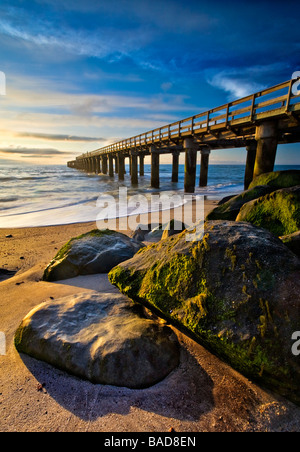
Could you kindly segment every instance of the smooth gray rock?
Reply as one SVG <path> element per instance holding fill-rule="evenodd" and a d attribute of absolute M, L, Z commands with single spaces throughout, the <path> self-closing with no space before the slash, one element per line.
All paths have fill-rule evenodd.
<path fill-rule="evenodd" d="M 133 388 L 149 387 L 166 377 L 179 364 L 179 347 L 176 336 L 169 327 L 140 316 L 134 309 L 133 305 L 127 298 L 120 294 L 96 294 L 86 293 L 81 295 L 65 297 L 54 302 L 45 302 L 33 309 L 22 321 L 15 335 L 15 344 L 18 351 L 29 355 L 91 382 Z"/>
<path fill-rule="evenodd" d="M 131 258 L 143 245 L 138 243 L 126 235 L 115 231 L 107 230 L 97 230 L 97 229 L 70 240 L 57 254 L 44 271 L 43 279 L 46 281 L 54 281 L 66 279 L 81 275 L 100 273 L 106 273 L 119 263 Z"/>

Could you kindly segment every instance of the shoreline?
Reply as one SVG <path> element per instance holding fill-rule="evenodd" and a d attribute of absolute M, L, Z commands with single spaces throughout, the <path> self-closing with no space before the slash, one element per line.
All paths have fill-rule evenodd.
<path fill-rule="evenodd" d="M 0 355 L 0 432 L 46 432 L 65 431 L 70 432 L 89 431 L 112 432 L 168 432 L 172 427 L 176 432 L 231 431 L 299 431 L 300 419 L 300 408 L 288 401 L 261 388 L 241 375 L 190 338 L 172 327 L 180 343 L 180 365 L 163 380 L 152 387 L 140 390 L 132 390 L 122 387 L 96 385 L 70 375 L 45 363 L 18 353 L 14 346 L 14 334 L 22 319 L 38 304 L 65 296 L 80 293 L 120 293 L 109 282 L 106 274 L 83 276 L 53 283 L 41 281 L 44 269 L 57 252 L 69 239 L 95 228 L 95 221 L 65 225 L 45 226 L 30 228 L 0 228 L 0 268 L 17 271 L 15 276 L 0 282 L 0 330 L 6 336 L 6 355 Z M 213 208 L 218 201 L 206 201 L 205 212 Z M 130 235 L 133 231 L 122 231 Z M 177 215 L 174 210 L 169 215 Z M 5 238 L 10 233 L 13 237 Z"/>

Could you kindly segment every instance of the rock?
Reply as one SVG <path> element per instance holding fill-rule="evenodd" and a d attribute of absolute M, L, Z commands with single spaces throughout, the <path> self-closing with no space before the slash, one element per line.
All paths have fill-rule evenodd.
<path fill-rule="evenodd" d="M 236 195 L 229 195 L 225 197 L 220 200 L 217 205 L 219 206 L 227 202 L 235 196 Z"/>
<path fill-rule="evenodd" d="M 173 235 L 180 233 L 186 229 L 185 224 L 180 221 L 172 219 L 164 228 L 163 233 L 161 239 L 163 240 Z"/>
<path fill-rule="evenodd" d="M 44 271 L 43 279 L 46 281 L 53 281 L 66 279 L 81 275 L 100 273 L 106 273 L 119 263 L 132 257 L 143 245 L 139 244 L 134 240 L 123 234 L 115 231 L 108 230 L 97 230 L 97 229 L 70 240 L 57 254 Z"/>
<path fill-rule="evenodd" d="M 185 240 L 185 232 L 143 249 L 131 259 L 120 264 L 109 273 L 109 280 L 134 301 L 141 303 L 191 335 L 204 346 L 227 362 L 238 371 L 300 404 L 300 360 L 291 353 L 292 334 L 300 329 L 300 260 L 280 240 L 264 229 L 243 222 L 211 221 L 206 223 L 205 234 L 201 241 L 189 242 Z"/>
<path fill-rule="evenodd" d="M 287 235 L 280 237 L 281 241 L 294 253 L 299 257 L 300 257 L 300 231 L 295 232 L 295 233 Z"/>
<path fill-rule="evenodd" d="M 229 200 L 219 205 L 214 209 L 207 215 L 206 220 L 230 220 L 234 221 L 239 213 L 242 206 L 246 203 L 254 199 L 256 199 L 273 191 L 271 187 L 259 185 L 251 189 L 246 190 L 240 194 L 230 198 Z"/>
<path fill-rule="evenodd" d="M 161 240 L 163 233 L 164 229 L 162 224 L 159 224 L 159 225 L 149 231 L 145 237 L 145 240 L 150 241 L 155 240 L 153 241 L 157 241 Z"/>
<path fill-rule="evenodd" d="M 260 227 L 266 228 L 275 235 L 280 236 L 287 235 L 297 231 L 300 229 L 300 185 L 293 187 L 277 190 L 272 193 L 249 202 L 243 205 L 235 221 L 246 221 Z"/>
<path fill-rule="evenodd" d="M 135 241 L 139 242 L 152 240 L 157 241 L 161 239 L 163 232 L 163 226 L 161 223 L 156 226 L 157 227 L 153 227 L 151 223 L 147 224 L 140 224 L 136 229 L 132 237 Z"/>
<path fill-rule="evenodd" d="M 22 321 L 15 335 L 15 345 L 18 351 L 48 363 L 69 373 L 92 382 L 132 388 L 141 388 L 151 386 L 166 377 L 179 364 L 179 347 L 176 336 L 170 328 L 142 317 L 135 312 L 132 303 L 125 297 L 120 294 L 96 294 L 87 293 L 65 297 L 55 301 L 42 303 L 31 311 Z"/>
<path fill-rule="evenodd" d="M 283 171 L 276 171 L 262 174 L 254 179 L 249 186 L 250 190 L 258 185 L 266 185 L 275 189 L 287 188 L 293 186 L 300 185 L 300 170 L 287 170 Z"/>

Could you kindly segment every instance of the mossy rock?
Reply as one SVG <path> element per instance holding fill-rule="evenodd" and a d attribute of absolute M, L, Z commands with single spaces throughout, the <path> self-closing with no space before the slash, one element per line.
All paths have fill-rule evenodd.
<path fill-rule="evenodd" d="M 234 221 L 239 213 L 242 206 L 246 203 L 254 199 L 256 199 L 273 191 L 271 187 L 259 185 L 253 188 L 244 191 L 240 194 L 232 197 L 227 201 L 220 204 L 207 215 L 206 220 L 229 220 Z"/>
<path fill-rule="evenodd" d="M 249 186 L 250 190 L 251 189 L 259 185 L 266 185 L 275 189 L 287 188 L 293 186 L 300 185 L 300 170 L 287 170 L 283 171 L 276 171 L 262 174 L 254 179 Z"/>
<path fill-rule="evenodd" d="M 281 241 L 266 230 L 242 222 L 210 221 L 205 224 L 205 234 L 202 240 L 193 242 L 186 241 L 186 231 L 168 238 L 141 250 L 131 259 L 115 267 L 109 274 L 110 281 L 135 302 L 141 303 L 186 333 L 248 377 L 252 378 L 296 402 L 300 404 L 300 360 L 291 353 L 291 339 L 293 332 L 299 330 L 300 320 L 300 260 Z"/>
<path fill-rule="evenodd" d="M 75 276 L 99 273 L 106 273 L 119 263 L 132 257 L 143 245 L 139 244 L 125 235 L 121 233 L 107 229 L 103 230 L 96 229 L 69 240 L 60 250 L 49 264 L 44 271 L 43 280 L 48 281 L 53 281 L 62 280 L 75 277 Z"/>
<path fill-rule="evenodd" d="M 265 228 L 277 236 L 292 234 L 300 229 L 300 184 L 298 186 L 277 190 L 272 193 L 249 202 L 243 205 L 235 221 L 247 221 L 257 226 Z"/>

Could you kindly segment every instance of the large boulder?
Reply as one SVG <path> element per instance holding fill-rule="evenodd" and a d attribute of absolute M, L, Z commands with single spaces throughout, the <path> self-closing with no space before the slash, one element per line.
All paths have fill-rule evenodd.
<path fill-rule="evenodd" d="M 291 187 L 293 186 L 300 185 L 300 170 L 287 170 L 283 171 L 276 171 L 262 174 L 254 179 L 249 186 L 249 190 L 259 185 L 266 185 L 276 190 L 278 189 Z"/>
<path fill-rule="evenodd" d="M 300 229 L 300 185 L 292 187 L 281 189 L 244 204 L 239 213 L 236 219 L 238 221 L 247 221 L 257 226 L 266 228 L 274 234 L 278 236 L 288 235 L 297 231 Z"/>
<path fill-rule="evenodd" d="M 260 185 L 253 188 L 243 191 L 242 193 L 233 197 L 229 197 L 230 199 L 220 204 L 207 215 L 206 220 L 229 220 L 234 221 L 239 213 L 242 206 L 246 203 L 250 201 L 258 198 L 272 192 L 274 189 L 270 187 Z"/>
<path fill-rule="evenodd" d="M 298 231 L 296 232 L 288 235 L 282 236 L 280 237 L 281 241 L 293 252 L 299 257 L 300 257 L 300 231 Z"/>
<path fill-rule="evenodd" d="M 281 241 L 266 230 L 247 223 L 219 221 L 210 221 L 205 224 L 205 234 L 201 240 L 192 242 L 186 241 L 186 231 L 143 249 L 131 259 L 119 265 L 109 273 L 109 279 L 122 292 L 134 300 L 143 304 L 191 335 L 202 344 L 246 376 L 251 377 L 295 401 L 300 404 L 300 360 L 291 353 L 292 334 L 300 328 L 300 260 Z"/>
<path fill-rule="evenodd" d="M 47 267 L 44 272 L 43 279 L 46 281 L 53 281 L 66 279 L 81 275 L 100 273 L 106 273 L 119 263 L 132 257 L 143 245 L 138 243 L 124 234 L 110 230 L 100 230 L 96 229 L 77 237 L 73 238 L 64 245 Z"/>
<path fill-rule="evenodd" d="M 31 311 L 23 320 L 15 335 L 15 343 L 17 350 L 77 376 L 91 381 L 95 383 L 107 384 L 132 388 L 141 388 L 151 386 L 165 377 L 179 364 L 179 348 L 176 336 L 170 328 L 148 319 L 142 317 L 136 313 L 128 299 L 120 294 L 95 294 L 87 293 L 81 295 L 65 297 L 56 301 L 42 303 Z"/>

